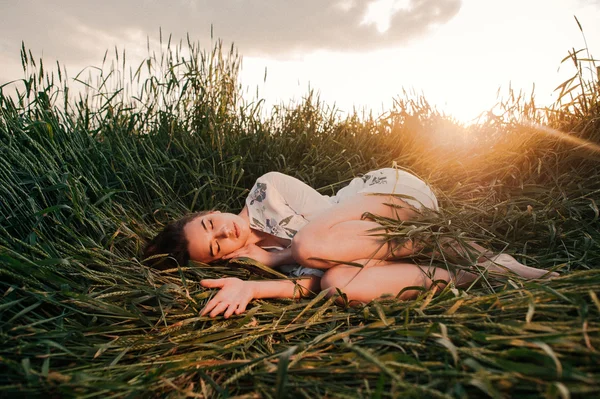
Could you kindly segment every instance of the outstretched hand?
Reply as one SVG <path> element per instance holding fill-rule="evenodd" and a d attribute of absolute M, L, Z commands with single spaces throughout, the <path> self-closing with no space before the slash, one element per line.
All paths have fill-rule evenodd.
<path fill-rule="evenodd" d="M 239 257 L 248 257 L 253 259 L 265 265 L 272 267 L 276 266 L 275 261 L 275 255 L 273 252 L 269 252 L 258 246 L 254 244 L 249 244 L 235 251 L 224 256 L 222 259 L 231 259 Z"/>
<path fill-rule="evenodd" d="M 229 318 L 234 313 L 238 315 L 244 312 L 249 302 L 253 299 L 254 295 L 253 286 L 252 282 L 241 280 L 237 278 L 223 278 L 219 279 L 211 279 L 201 280 L 201 285 L 207 288 L 220 288 L 220 290 L 207 304 L 199 315 L 204 316 L 210 312 L 209 317 L 215 317 L 223 312 L 225 318 Z"/>

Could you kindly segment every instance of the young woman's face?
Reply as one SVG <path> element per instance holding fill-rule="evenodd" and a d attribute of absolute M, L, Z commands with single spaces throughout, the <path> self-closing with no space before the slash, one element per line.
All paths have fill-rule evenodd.
<path fill-rule="evenodd" d="M 190 259 L 207 263 L 219 259 L 232 252 L 243 247 L 246 243 L 250 234 L 250 227 L 247 221 L 238 215 L 229 213 L 223 213 L 216 211 L 198 217 L 187 223 L 184 228 L 184 233 L 188 242 L 188 250 L 190 255 Z"/>

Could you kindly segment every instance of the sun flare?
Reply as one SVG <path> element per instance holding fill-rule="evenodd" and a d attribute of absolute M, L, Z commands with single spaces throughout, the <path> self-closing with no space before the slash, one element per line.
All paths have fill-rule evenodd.
<path fill-rule="evenodd" d="M 566 142 L 573 145 L 577 148 L 581 148 L 589 150 L 595 153 L 600 153 L 600 145 L 594 143 L 576 136 L 574 134 L 565 133 L 553 128 L 536 123 L 530 122 L 525 125 L 531 128 L 538 132 L 542 133 L 548 136 L 554 137 L 558 140 Z"/>

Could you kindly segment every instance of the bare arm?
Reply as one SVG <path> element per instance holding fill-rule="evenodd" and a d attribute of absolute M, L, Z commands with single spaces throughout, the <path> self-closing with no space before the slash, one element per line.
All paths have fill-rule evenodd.
<path fill-rule="evenodd" d="M 213 318 L 222 313 L 226 319 L 233 314 L 239 315 L 244 312 L 248 303 L 253 299 L 282 298 L 300 298 L 308 295 L 312 292 L 320 291 L 320 278 L 316 277 L 312 277 L 309 279 L 300 279 L 295 282 L 290 280 L 252 281 L 244 281 L 237 278 L 227 278 L 202 280 L 201 283 L 204 287 L 211 288 L 220 288 L 220 290 L 207 304 L 201 312 L 201 316 L 208 314 Z"/>
<path fill-rule="evenodd" d="M 292 251 L 291 246 L 290 247 L 283 249 L 283 250 L 271 252 L 274 265 L 270 267 L 274 267 L 288 264 L 295 263 L 295 261 L 292 255 Z"/>
<path fill-rule="evenodd" d="M 260 247 L 254 244 L 249 244 L 225 256 L 221 259 L 231 259 L 239 257 L 248 257 L 260 262 L 272 268 L 287 264 L 296 263 L 292 255 L 292 247 L 281 250 L 273 251 L 267 251 Z"/>

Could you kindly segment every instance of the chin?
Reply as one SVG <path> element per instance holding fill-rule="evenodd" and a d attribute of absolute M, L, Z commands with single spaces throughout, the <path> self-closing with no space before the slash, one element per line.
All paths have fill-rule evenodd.
<path fill-rule="evenodd" d="M 250 231 L 251 232 L 249 224 L 245 223 L 239 224 L 239 226 L 241 231 L 240 232 L 239 240 L 240 240 L 244 243 L 245 243 L 250 235 Z"/>

